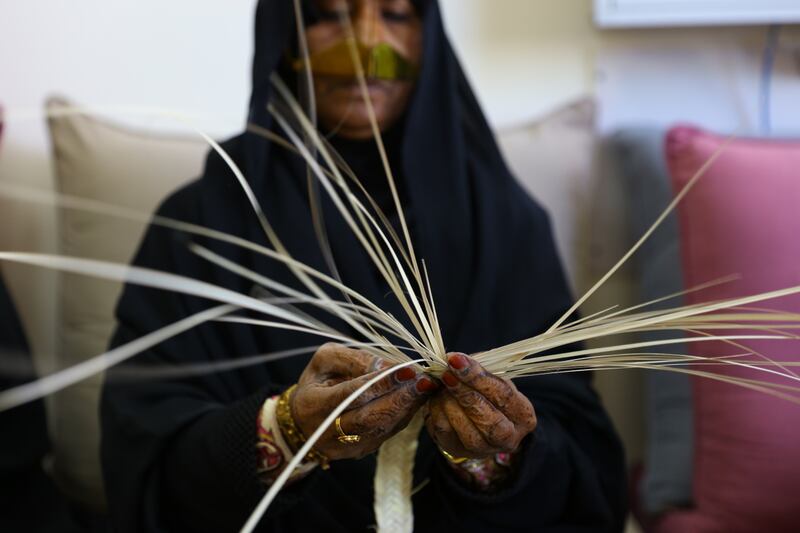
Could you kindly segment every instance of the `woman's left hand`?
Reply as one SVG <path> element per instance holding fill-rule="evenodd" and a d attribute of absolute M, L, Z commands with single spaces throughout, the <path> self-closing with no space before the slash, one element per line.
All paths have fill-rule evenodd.
<path fill-rule="evenodd" d="M 519 392 L 512 382 L 489 373 L 474 359 L 463 354 L 453 353 L 448 356 L 449 369 L 441 377 L 447 388 L 429 401 L 426 426 L 431 436 L 441 449 L 454 457 L 483 458 L 502 452 L 515 452 L 524 437 L 536 428 L 537 420 L 533 406 L 526 396 Z"/>

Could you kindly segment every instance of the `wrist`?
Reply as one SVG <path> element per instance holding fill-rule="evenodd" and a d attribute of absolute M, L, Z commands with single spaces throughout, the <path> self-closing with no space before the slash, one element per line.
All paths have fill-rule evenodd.
<path fill-rule="evenodd" d="M 286 467 L 295 455 L 282 433 L 277 418 L 277 408 L 279 397 L 273 396 L 265 401 L 257 417 L 257 441 L 256 445 L 257 459 L 257 471 L 262 481 L 268 484 L 272 483 Z M 289 479 L 290 482 L 303 477 L 316 467 L 316 463 L 307 462 L 300 465 Z"/>
<path fill-rule="evenodd" d="M 275 410 L 277 425 L 282 436 L 294 456 L 303 446 L 306 442 L 306 437 L 295 421 L 292 408 L 292 401 L 293 395 L 297 387 L 296 383 L 290 387 L 278 397 Z M 324 470 L 329 469 L 329 459 L 323 454 L 316 450 L 312 447 L 306 455 L 303 462 L 317 464 Z"/>

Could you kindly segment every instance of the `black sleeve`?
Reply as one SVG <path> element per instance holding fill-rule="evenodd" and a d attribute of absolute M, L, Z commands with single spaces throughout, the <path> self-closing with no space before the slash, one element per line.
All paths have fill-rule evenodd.
<path fill-rule="evenodd" d="M 112 521 L 117 531 L 236 531 L 242 525 L 268 488 L 259 480 L 256 471 L 256 419 L 261 406 L 272 391 L 267 387 L 229 403 L 214 402 L 201 387 L 193 390 L 182 385 L 163 383 L 157 387 L 137 383 L 126 386 L 112 381 L 105 387 L 102 406 L 103 438 L 102 459 Z M 305 480 L 283 489 L 270 511 L 272 517 L 292 507 L 310 480 Z"/>
<path fill-rule="evenodd" d="M 278 392 L 281 385 L 274 383 L 264 367 L 183 378 L 137 378 L 130 370 L 187 364 L 217 362 L 235 355 L 253 355 L 257 353 L 246 327 L 231 324 L 205 323 L 141 353 L 108 373 L 101 401 L 102 442 L 102 464 L 112 524 L 117 532 L 162 531 L 238 531 L 267 489 L 256 475 L 257 412 L 268 395 Z M 117 308 L 118 327 L 111 343 L 114 348 L 216 304 L 168 291 L 127 285 Z M 214 279 L 202 270 L 206 265 L 191 255 L 171 231 L 150 227 L 133 264 L 205 280 Z M 284 489 L 270 509 L 271 518 L 290 508 L 309 483 L 305 480 Z"/>
<path fill-rule="evenodd" d="M 65 499 L 43 468 L 43 461 L 51 446 L 47 430 L 44 400 L 39 399 L 0 413 L 0 499 L 3 509 L 0 513 L 0 531 L 77 532 L 79 527 L 73 522 Z M 0 391 L 17 386 L 37 378 L 22 327 L 11 298 L 0 274 L 0 360 L 3 364 L 0 370 Z"/>

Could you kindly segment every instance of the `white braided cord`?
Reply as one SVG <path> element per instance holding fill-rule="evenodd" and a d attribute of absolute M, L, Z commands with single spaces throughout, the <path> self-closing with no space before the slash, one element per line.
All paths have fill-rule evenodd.
<path fill-rule="evenodd" d="M 423 424 L 423 416 L 419 411 L 405 429 L 383 443 L 378 452 L 377 465 L 374 483 L 374 510 L 377 522 L 377 533 L 412 533 L 414 518 L 411 498 L 413 481 L 413 473 L 419 434 Z"/>

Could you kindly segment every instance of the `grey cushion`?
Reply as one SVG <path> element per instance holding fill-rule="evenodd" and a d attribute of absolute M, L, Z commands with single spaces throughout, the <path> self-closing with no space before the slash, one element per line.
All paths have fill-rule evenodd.
<path fill-rule="evenodd" d="M 692 395 L 689 376 L 672 372 L 648 371 L 646 378 L 645 407 L 646 445 L 644 461 L 645 469 L 640 495 L 643 510 L 650 514 L 657 514 L 671 508 L 688 506 L 691 502 L 692 492 L 693 429 Z M 630 219 L 631 242 L 636 242 L 674 197 L 664 157 L 664 134 L 662 130 L 642 128 L 621 131 L 609 140 L 609 150 L 612 160 L 630 200 L 628 211 Z M 639 302 L 649 301 L 684 289 L 681 266 L 677 217 L 672 213 L 643 245 L 633 259 Z M 680 336 L 679 332 L 669 331 L 642 335 L 642 341 Z M 687 353 L 684 344 L 656 347 L 655 352 Z M 682 298 L 676 298 L 652 306 L 648 309 L 668 308 L 682 305 Z"/>

